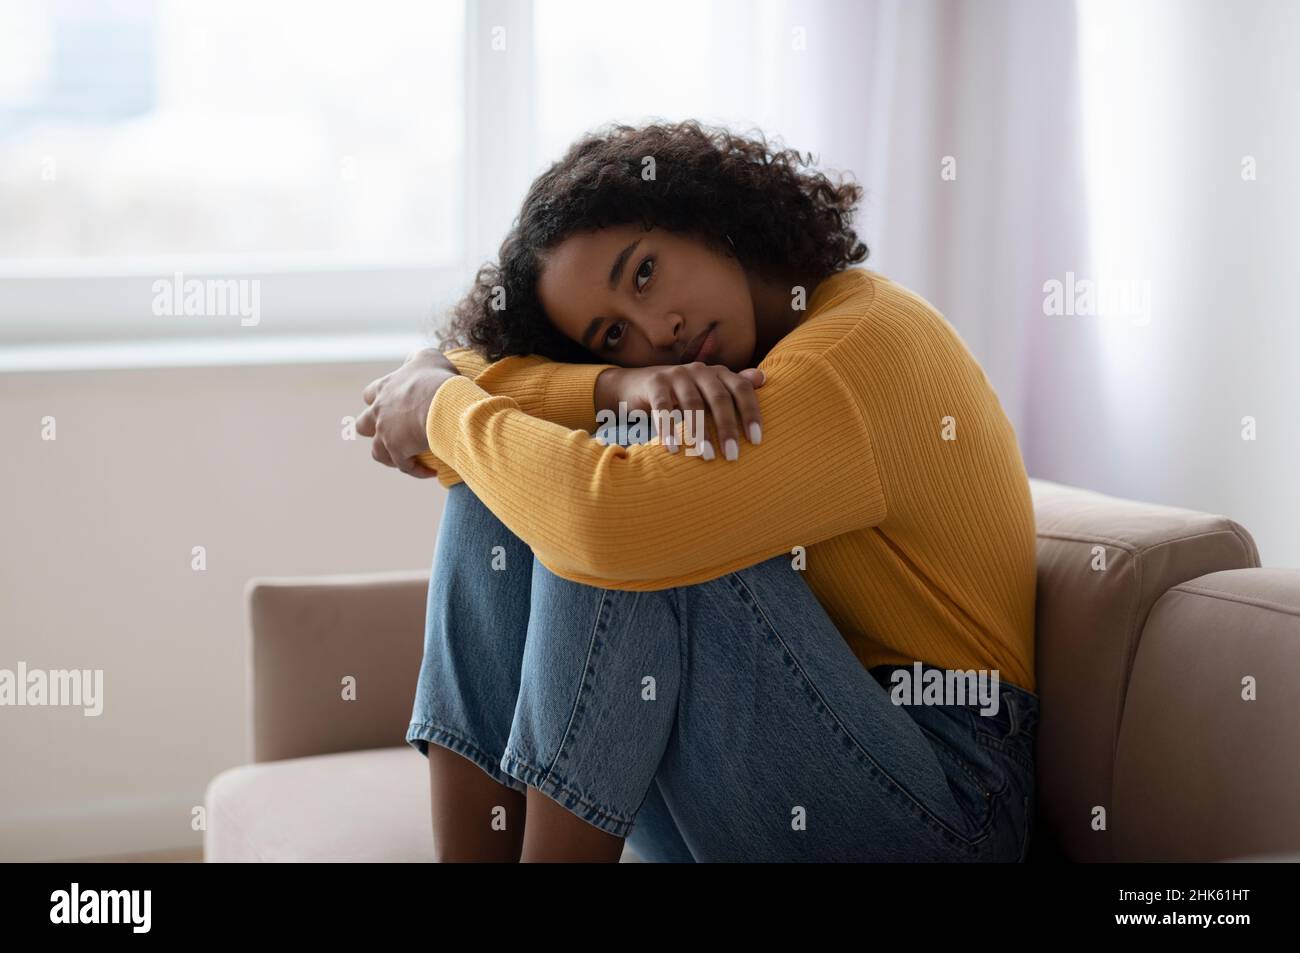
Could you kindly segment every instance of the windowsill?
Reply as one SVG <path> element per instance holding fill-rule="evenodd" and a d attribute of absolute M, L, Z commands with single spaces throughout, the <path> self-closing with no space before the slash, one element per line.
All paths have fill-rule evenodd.
<path fill-rule="evenodd" d="M 417 334 L 374 334 L 370 335 L 336 335 L 146 339 L 97 343 L 75 342 L 0 347 L 0 373 L 47 372 L 86 370 L 346 363 L 389 361 L 400 363 L 413 350 L 430 344 Z"/>

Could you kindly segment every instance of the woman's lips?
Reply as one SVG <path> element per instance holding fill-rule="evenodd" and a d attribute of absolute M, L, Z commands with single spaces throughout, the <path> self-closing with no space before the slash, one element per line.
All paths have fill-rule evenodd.
<path fill-rule="evenodd" d="M 698 342 L 693 341 L 687 352 L 683 355 L 682 363 L 689 363 L 695 361 L 706 361 L 718 351 L 718 344 L 716 332 L 716 322 L 710 324 L 706 330 L 701 336 L 697 336 Z"/>

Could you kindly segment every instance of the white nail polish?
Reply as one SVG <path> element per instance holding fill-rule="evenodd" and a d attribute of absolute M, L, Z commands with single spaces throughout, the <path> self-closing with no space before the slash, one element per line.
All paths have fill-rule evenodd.
<path fill-rule="evenodd" d="M 700 445 L 701 447 L 701 455 L 706 461 L 714 459 L 715 454 L 709 440 L 703 440 Z"/>
<path fill-rule="evenodd" d="M 756 422 L 751 422 L 748 429 L 750 440 L 752 444 L 759 444 L 761 441 L 761 426 Z"/>
<path fill-rule="evenodd" d="M 724 455 L 726 460 L 733 461 L 738 458 L 738 446 L 736 441 L 729 437 L 724 444 Z"/>

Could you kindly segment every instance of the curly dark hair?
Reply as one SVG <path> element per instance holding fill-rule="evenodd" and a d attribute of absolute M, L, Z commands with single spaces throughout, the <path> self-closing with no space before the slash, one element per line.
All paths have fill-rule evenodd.
<path fill-rule="evenodd" d="M 609 124 L 585 135 L 533 182 L 495 261 L 479 268 L 471 291 L 455 307 L 439 338 L 438 348 L 468 347 L 492 362 L 510 355 L 539 354 L 559 362 L 592 363 L 597 357 L 559 332 L 545 315 L 536 288 L 545 253 L 572 234 L 636 222 L 700 237 L 715 247 L 730 248 L 744 269 L 771 277 L 797 276 L 818 281 L 865 259 L 869 251 L 851 227 L 854 208 L 862 195 L 862 187 L 851 181 L 834 182 L 813 168 L 814 157 L 770 144 L 760 130 L 747 137 L 689 120 L 640 126 Z M 654 177 L 643 177 L 646 156 L 654 158 Z"/>

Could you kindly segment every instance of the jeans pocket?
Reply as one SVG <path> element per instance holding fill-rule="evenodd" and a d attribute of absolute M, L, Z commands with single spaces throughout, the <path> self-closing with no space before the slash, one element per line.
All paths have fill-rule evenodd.
<path fill-rule="evenodd" d="M 973 841 L 983 838 L 991 828 L 998 803 L 1009 787 L 1010 777 L 989 759 L 983 757 L 978 750 L 970 751 L 963 750 L 947 738 L 918 722 L 919 726 L 938 755 L 954 799 L 966 822 L 968 838 Z"/>
<path fill-rule="evenodd" d="M 985 715 L 976 709 L 968 709 L 976 741 L 982 746 L 996 751 L 1010 758 L 1027 771 L 1034 772 L 1038 713 L 1038 703 L 1035 697 L 1019 689 L 1003 688 L 1000 694 L 1000 709 L 995 715 Z"/>

